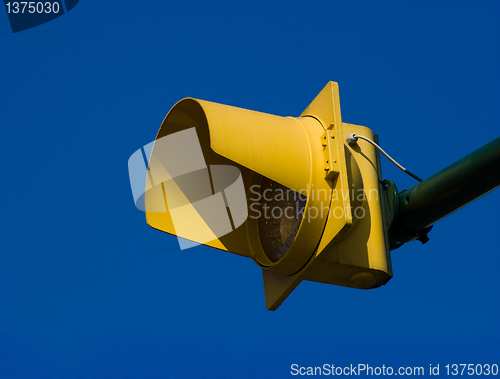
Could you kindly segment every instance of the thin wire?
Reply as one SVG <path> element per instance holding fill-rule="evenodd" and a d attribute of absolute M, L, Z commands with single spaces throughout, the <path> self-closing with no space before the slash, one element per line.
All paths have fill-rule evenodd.
<path fill-rule="evenodd" d="M 390 156 L 376 143 L 370 139 L 366 137 L 360 135 L 354 134 L 352 134 L 347 138 L 347 142 L 350 144 L 356 143 L 358 138 L 362 139 L 368 142 L 378 149 L 379 151 L 395 165 L 400 169 L 420 182 L 424 181 L 422 179 L 405 168 L 397 162 Z"/>

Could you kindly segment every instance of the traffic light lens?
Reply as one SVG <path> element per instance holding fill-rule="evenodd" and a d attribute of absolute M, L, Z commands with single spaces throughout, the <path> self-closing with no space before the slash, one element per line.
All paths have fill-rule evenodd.
<path fill-rule="evenodd" d="M 258 220 L 258 228 L 262 247 L 268 259 L 274 263 L 280 260 L 284 256 L 291 246 L 297 234 L 302 220 L 307 198 L 303 195 L 284 186 L 276 182 L 264 177 L 262 181 L 260 192 L 261 196 L 261 214 Z"/>

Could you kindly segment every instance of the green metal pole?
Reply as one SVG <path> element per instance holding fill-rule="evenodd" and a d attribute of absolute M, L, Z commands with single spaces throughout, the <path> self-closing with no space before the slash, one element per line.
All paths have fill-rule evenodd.
<path fill-rule="evenodd" d="M 418 239 L 425 243 L 428 239 L 426 234 L 435 223 L 471 202 L 500 186 L 500 136 L 482 147 L 409 189 L 399 193 L 399 208 L 389 233 L 391 247 L 396 248 L 407 242 Z"/>

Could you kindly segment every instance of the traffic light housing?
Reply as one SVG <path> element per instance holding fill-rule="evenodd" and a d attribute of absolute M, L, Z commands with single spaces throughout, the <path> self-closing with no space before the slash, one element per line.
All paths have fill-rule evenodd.
<path fill-rule="evenodd" d="M 376 139 L 371 129 L 341 122 L 338 84 L 330 81 L 299 117 L 282 117 L 190 98 L 179 101 L 166 116 L 160 128 L 150 155 L 146 185 L 145 206 L 147 223 L 154 228 L 180 237 L 181 248 L 199 243 L 250 258 L 262 268 L 267 309 L 276 310 L 302 280 L 306 280 L 362 289 L 376 288 L 386 283 L 392 275 L 387 234 L 387 224 L 384 220 L 384 200 L 378 153 L 372 145 L 362 140 L 350 147 L 344 140 L 353 133 Z"/>

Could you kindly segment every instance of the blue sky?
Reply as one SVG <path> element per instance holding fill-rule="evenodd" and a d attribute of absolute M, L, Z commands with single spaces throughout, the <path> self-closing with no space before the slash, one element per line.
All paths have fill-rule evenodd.
<path fill-rule="evenodd" d="M 457 363 L 499 364 L 500 315 L 498 269 L 500 262 L 498 243 L 500 191 L 493 192 L 436 224 L 425 247 L 416 241 L 392 252 L 394 277 L 385 287 L 364 291 L 307 282 L 302 283 L 276 312 L 265 311 L 261 271 L 251 260 L 203 247 L 179 251 L 176 239 L 148 227 L 143 214 L 134 207 L 127 169 L 128 156 L 153 139 L 165 115 L 178 100 L 188 96 L 284 116 L 298 116 L 330 79 L 339 83 L 343 121 L 373 128 L 385 150 L 417 175 L 427 177 L 500 135 L 500 2 L 488 1 L 420 1 L 244 2 L 82 1 L 69 13 L 39 27 L 12 34 L 5 11 L 0 11 L 0 217 L 0 378 L 86 378 L 90 377 L 171 378 L 212 377 L 289 377 L 292 363 L 304 366 L 366 364 L 391 367 L 442 365 Z M 383 159 L 383 176 L 396 182 L 400 190 L 415 185 L 413 180 Z"/>

